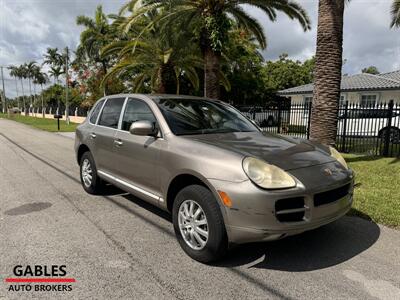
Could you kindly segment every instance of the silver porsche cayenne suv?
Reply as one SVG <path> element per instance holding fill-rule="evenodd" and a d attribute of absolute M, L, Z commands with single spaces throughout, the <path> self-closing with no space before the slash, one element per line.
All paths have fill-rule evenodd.
<path fill-rule="evenodd" d="M 84 123 L 77 127 L 75 145 L 77 160 L 80 166 L 81 183 L 85 191 L 91 194 L 101 194 L 107 182 L 171 213 L 177 240 L 185 252 L 194 259 L 203 262 L 211 262 L 223 256 L 232 245 L 250 242 L 275 240 L 316 228 L 340 218 L 350 209 L 352 203 L 354 179 L 353 174 L 340 154 L 333 148 L 309 141 L 264 133 L 233 107 L 221 101 L 185 96 L 128 94 L 124 95 L 107 96 L 96 103 Z"/>

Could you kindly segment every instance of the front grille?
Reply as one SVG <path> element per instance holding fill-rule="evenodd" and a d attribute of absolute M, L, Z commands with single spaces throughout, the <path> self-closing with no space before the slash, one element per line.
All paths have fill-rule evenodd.
<path fill-rule="evenodd" d="M 349 192 L 351 184 L 346 185 L 336 189 L 316 194 L 315 193 L 314 200 L 314 206 L 316 207 L 334 202 L 346 196 Z"/>
<path fill-rule="evenodd" d="M 298 222 L 303 221 L 305 213 L 305 207 L 304 198 L 300 197 L 294 198 L 282 199 L 275 202 L 275 214 L 277 219 L 281 222 Z"/>

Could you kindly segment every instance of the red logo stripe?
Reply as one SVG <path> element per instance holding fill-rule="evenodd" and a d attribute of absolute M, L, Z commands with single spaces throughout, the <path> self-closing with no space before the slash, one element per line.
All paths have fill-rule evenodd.
<path fill-rule="evenodd" d="M 73 278 L 6 278 L 5 281 L 9 283 L 24 283 L 22 282 L 29 283 L 68 283 L 75 282 L 77 281 Z"/>

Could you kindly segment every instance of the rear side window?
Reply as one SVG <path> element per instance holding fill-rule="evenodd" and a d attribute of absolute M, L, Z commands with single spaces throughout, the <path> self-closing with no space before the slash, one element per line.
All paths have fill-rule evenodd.
<path fill-rule="evenodd" d="M 140 100 L 133 99 L 129 99 L 127 103 L 125 111 L 122 122 L 122 127 L 121 129 L 125 131 L 129 131 L 130 127 L 133 122 L 146 120 L 151 122 L 154 124 L 156 123 L 156 119 L 149 106 L 144 102 Z"/>
<path fill-rule="evenodd" d="M 106 104 L 105 104 L 102 112 L 100 118 L 98 125 L 117 129 L 120 116 L 125 99 L 126 98 L 112 98 L 107 100 Z"/>
<path fill-rule="evenodd" d="M 97 103 L 97 105 L 93 108 L 90 118 L 90 122 L 93 124 L 95 124 L 97 120 L 99 114 L 102 106 L 105 100 L 102 100 Z"/>

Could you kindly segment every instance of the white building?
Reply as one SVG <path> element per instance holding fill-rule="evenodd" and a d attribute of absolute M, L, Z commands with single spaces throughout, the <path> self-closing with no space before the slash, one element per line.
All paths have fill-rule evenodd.
<path fill-rule="evenodd" d="M 368 74 L 364 73 L 350 76 L 343 76 L 341 86 L 341 102 L 349 101 L 350 104 L 370 105 L 374 105 L 382 103 L 387 103 L 391 100 L 400 105 L 400 70 L 398 71 L 376 75 Z M 306 104 L 312 101 L 314 85 L 312 84 L 308 84 L 280 91 L 277 93 L 280 95 L 291 99 L 291 104 Z"/>

